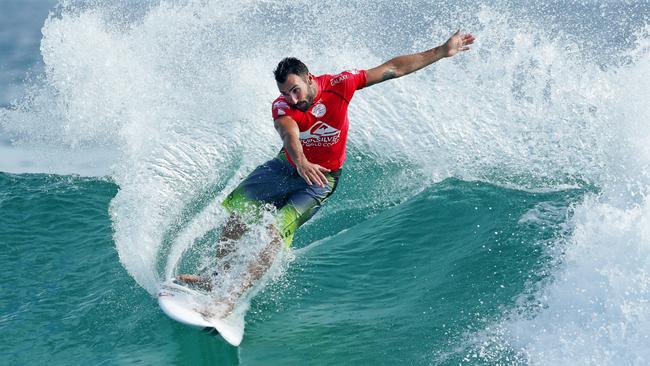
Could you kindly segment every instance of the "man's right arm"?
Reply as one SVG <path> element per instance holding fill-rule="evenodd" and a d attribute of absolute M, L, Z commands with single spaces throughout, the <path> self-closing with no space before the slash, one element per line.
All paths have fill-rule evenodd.
<path fill-rule="evenodd" d="M 305 156 L 302 147 L 299 137 L 300 132 L 297 122 L 287 115 L 274 120 L 274 125 L 280 136 L 283 142 L 284 147 L 289 154 L 292 160 L 296 165 L 297 170 L 301 177 L 310 185 L 315 183 L 322 187 L 329 183 L 324 174 L 330 170 L 319 165 L 309 162 Z"/>

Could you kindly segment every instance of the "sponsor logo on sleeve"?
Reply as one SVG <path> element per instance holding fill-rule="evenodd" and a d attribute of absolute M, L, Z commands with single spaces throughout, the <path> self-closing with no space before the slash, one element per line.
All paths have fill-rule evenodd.
<path fill-rule="evenodd" d="M 273 104 L 273 108 L 289 108 L 289 106 L 287 102 L 280 100 L 281 101 L 277 101 Z"/>
<path fill-rule="evenodd" d="M 326 109 L 325 105 L 321 103 L 316 103 L 312 108 L 311 113 L 317 118 L 319 118 L 325 115 L 326 111 Z"/>
<path fill-rule="evenodd" d="M 350 76 L 346 73 L 341 73 L 332 78 L 330 81 L 331 86 L 334 86 L 347 79 Z"/>

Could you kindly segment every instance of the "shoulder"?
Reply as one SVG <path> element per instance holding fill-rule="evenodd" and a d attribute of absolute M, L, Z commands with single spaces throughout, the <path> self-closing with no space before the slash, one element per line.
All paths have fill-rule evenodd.
<path fill-rule="evenodd" d="M 285 97 L 281 95 L 280 94 L 272 103 L 272 107 L 273 109 L 280 108 L 289 108 L 289 105 Z"/>
<path fill-rule="evenodd" d="M 287 115 L 291 112 L 291 109 L 285 97 L 283 96 L 278 96 L 272 103 L 272 111 L 273 119 L 277 119 L 278 118 Z"/>
<path fill-rule="evenodd" d="M 366 80 L 366 70 L 350 69 L 352 70 L 347 70 L 335 75 L 332 75 L 328 82 L 328 87 L 335 87 L 339 86 L 346 87 L 352 87 L 355 89 L 359 89 L 365 86 Z"/>

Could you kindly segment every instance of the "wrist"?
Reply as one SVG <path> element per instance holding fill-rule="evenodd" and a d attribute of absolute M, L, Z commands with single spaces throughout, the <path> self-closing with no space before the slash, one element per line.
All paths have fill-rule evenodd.
<path fill-rule="evenodd" d="M 450 57 L 449 52 L 449 48 L 446 42 L 443 44 L 435 48 L 434 51 L 439 59 Z"/>
<path fill-rule="evenodd" d="M 308 162 L 304 155 L 300 156 L 297 156 L 294 160 L 296 166 L 301 166 L 307 163 Z"/>

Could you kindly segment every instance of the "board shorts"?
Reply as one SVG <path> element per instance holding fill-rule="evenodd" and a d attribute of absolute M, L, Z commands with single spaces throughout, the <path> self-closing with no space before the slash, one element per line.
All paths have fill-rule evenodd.
<path fill-rule="evenodd" d="M 223 205 L 230 213 L 236 213 L 244 217 L 246 221 L 259 219 L 261 212 L 270 205 L 275 208 L 275 225 L 284 241 L 287 248 L 291 245 L 296 230 L 313 216 L 334 192 L 341 174 L 341 169 L 324 174 L 328 182 L 323 188 L 315 184 L 310 186 L 305 181 L 288 161 L 284 151 L 281 151 L 276 157 L 259 166 L 244 179 L 224 200 Z"/>

